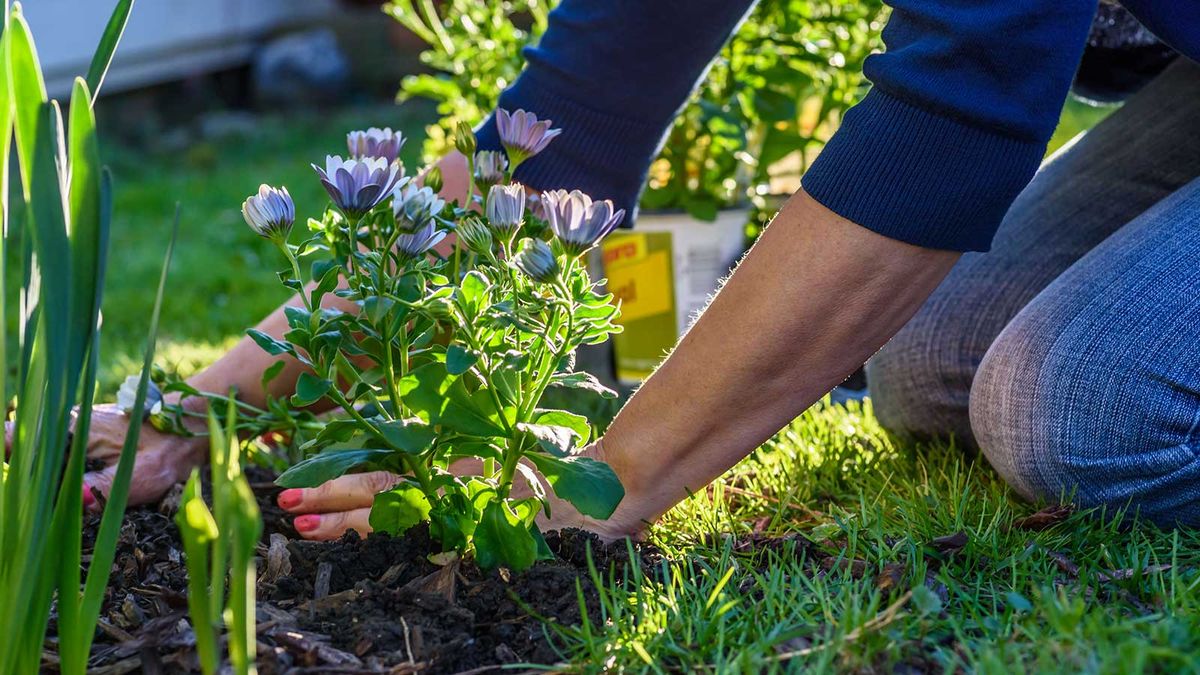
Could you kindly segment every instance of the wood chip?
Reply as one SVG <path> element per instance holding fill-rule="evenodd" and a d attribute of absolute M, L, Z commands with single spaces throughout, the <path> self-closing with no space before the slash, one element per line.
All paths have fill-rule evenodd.
<path fill-rule="evenodd" d="M 452 563 L 439 568 L 426 576 L 415 579 L 406 584 L 404 588 L 414 592 L 433 594 L 443 596 L 451 605 L 455 602 L 457 586 L 457 573 L 460 562 L 457 560 Z"/>
<path fill-rule="evenodd" d="M 333 647 L 317 639 L 315 635 L 292 630 L 275 631 L 270 635 L 277 643 L 313 665 L 320 665 L 350 667 L 358 667 L 362 665 L 362 661 L 357 656 Z"/>
<path fill-rule="evenodd" d="M 1167 564 L 1157 564 L 1148 566 L 1139 570 L 1133 569 L 1127 569 L 1111 570 L 1107 572 L 1101 572 L 1097 574 L 1097 578 L 1102 581 L 1112 581 L 1130 579 L 1139 574 L 1145 576 L 1162 573 L 1171 569 L 1173 565 Z"/>
<path fill-rule="evenodd" d="M 1067 519 L 1073 512 L 1073 506 L 1064 504 L 1048 506 L 1029 516 L 1015 520 L 1010 526 L 1014 529 L 1033 531 L 1042 531 L 1060 523 Z"/>
<path fill-rule="evenodd" d="M 884 565 L 883 569 L 876 578 L 876 585 L 883 593 L 889 593 L 901 589 L 905 584 L 905 580 L 907 576 L 907 567 L 903 563 L 891 562 Z"/>
<path fill-rule="evenodd" d="M 930 542 L 930 547 L 942 554 L 949 555 L 956 553 L 966 546 L 969 542 L 969 537 L 965 531 L 960 531 L 952 534 L 936 538 Z"/>
<path fill-rule="evenodd" d="M 326 561 L 320 563 L 317 568 L 314 584 L 314 600 L 320 600 L 329 594 L 330 586 L 330 580 L 332 572 L 332 564 Z"/>
<path fill-rule="evenodd" d="M 290 575 L 292 571 L 291 557 L 288 548 L 288 538 L 279 533 L 272 533 L 269 538 L 270 542 L 266 557 L 267 564 L 262 581 L 269 583 L 273 583 L 281 577 Z"/>

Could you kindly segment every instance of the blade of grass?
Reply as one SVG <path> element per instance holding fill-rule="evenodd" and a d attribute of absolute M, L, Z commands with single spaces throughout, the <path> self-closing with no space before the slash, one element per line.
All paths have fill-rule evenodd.
<path fill-rule="evenodd" d="M 86 80 L 88 86 L 94 97 L 98 95 L 104 79 L 116 49 L 121 38 L 131 12 L 134 0 L 118 0 L 113 12 L 105 28 L 90 65 Z"/>
<path fill-rule="evenodd" d="M 80 617 L 81 625 L 90 626 L 96 622 L 114 558 L 117 538 L 127 502 L 129 488 L 142 422 L 140 415 L 132 415 L 98 533 L 84 591 Z M 170 238 L 165 255 L 151 319 L 142 369 L 133 410 L 143 410 L 145 402 L 153 359 L 167 276 L 179 228 L 180 208 L 177 204 Z"/>

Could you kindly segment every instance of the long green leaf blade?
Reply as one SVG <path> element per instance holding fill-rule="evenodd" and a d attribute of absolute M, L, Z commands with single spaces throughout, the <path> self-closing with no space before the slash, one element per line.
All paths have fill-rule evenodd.
<path fill-rule="evenodd" d="M 131 419 L 97 537 L 85 587 L 80 615 L 81 625 L 93 625 L 98 617 L 101 604 L 115 554 L 116 542 L 125 510 L 142 421 L 140 416 L 134 415 Z M 133 410 L 143 410 L 155 349 L 158 329 L 168 272 L 177 237 L 181 210 L 177 204 L 170 239 L 165 254 L 153 311 L 151 317 L 142 371 L 135 399 Z"/>
<path fill-rule="evenodd" d="M 132 8 L 134 0 L 118 0 L 95 52 L 86 78 L 88 86 L 94 97 L 98 94 L 114 54 L 128 21 Z"/>

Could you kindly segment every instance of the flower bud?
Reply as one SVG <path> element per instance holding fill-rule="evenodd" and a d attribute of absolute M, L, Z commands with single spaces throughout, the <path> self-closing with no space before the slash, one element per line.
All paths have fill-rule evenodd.
<path fill-rule="evenodd" d="M 518 229 L 524 221 L 525 199 L 525 192 L 523 187 L 517 183 L 505 186 L 497 185 L 491 187 L 488 193 L 485 209 L 489 224 L 495 229 L 510 234 Z"/>
<path fill-rule="evenodd" d="M 475 158 L 475 181 L 481 192 L 485 192 L 492 186 L 504 182 L 507 176 L 508 168 L 508 162 L 503 153 L 496 151 L 485 151 L 478 152 Z"/>
<path fill-rule="evenodd" d="M 428 170 L 424 176 L 422 181 L 424 186 L 429 188 L 434 192 L 440 192 L 444 184 L 442 173 L 439 167 L 435 166 Z"/>
<path fill-rule="evenodd" d="M 469 250 L 481 254 L 486 254 L 492 250 L 493 238 L 490 230 L 480 219 L 473 217 L 468 217 L 457 226 L 457 237 Z"/>
<path fill-rule="evenodd" d="M 472 157 L 475 153 L 477 144 L 475 136 L 471 127 L 466 121 L 460 120 L 457 125 L 455 135 L 455 148 L 466 157 Z"/>
<path fill-rule="evenodd" d="M 517 250 L 513 257 L 513 264 L 527 276 L 536 281 L 546 283 L 554 281 L 560 272 L 558 261 L 549 245 L 540 240 L 526 238 L 521 241 Z"/>
<path fill-rule="evenodd" d="M 295 218 L 295 207 L 286 187 L 276 188 L 262 184 L 257 194 L 249 196 L 243 203 L 242 212 L 245 220 L 254 232 L 277 243 L 285 241 L 292 228 Z"/>

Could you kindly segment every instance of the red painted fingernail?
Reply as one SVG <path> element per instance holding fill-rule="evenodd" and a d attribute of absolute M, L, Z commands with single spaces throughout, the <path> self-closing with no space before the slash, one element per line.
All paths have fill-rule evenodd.
<path fill-rule="evenodd" d="M 297 531 L 302 532 L 307 532 L 315 530 L 320 525 L 320 515 L 309 514 L 308 515 L 298 516 L 294 521 L 294 526 Z"/>
<path fill-rule="evenodd" d="M 277 498 L 277 502 L 280 507 L 286 509 L 296 508 L 302 501 L 303 493 L 301 489 L 288 489 L 281 492 Z"/>
<path fill-rule="evenodd" d="M 85 483 L 82 489 L 82 496 L 83 506 L 86 508 L 91 506 L 95 501 L 95 497 L 90 486 Z"/>

